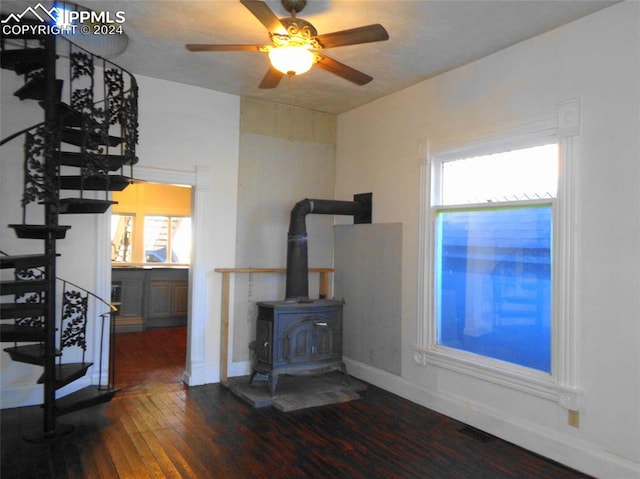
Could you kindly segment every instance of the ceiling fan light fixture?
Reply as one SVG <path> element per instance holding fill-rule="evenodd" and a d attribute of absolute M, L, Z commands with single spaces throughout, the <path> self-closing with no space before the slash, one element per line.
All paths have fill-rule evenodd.
<path fill-rule="evenodd" d="M 331 58 L 322 53 L 325 49 L 388 40 L 390 36 L 381 24 L 373 24 L 319 35 L 315 27 L 309 22 L 296 16 L 306 6 L 307 0 L 280 0 L 291 16 L 287 18 L 278 18 L 265 1 L 259 0 L 240 0 L 240 3 L 267 29 L 272 45 L 218 44 L 186 44 L 187 50 L 197 52 L 256 51 L 268 54 L 271 64 L 259 85 L 259 89 L 271 89 L 277 87 L 284 75 L 292 76 L 304 74 L 314 66 L 361 86 L 371 81 L 372 77 Z"/>
<path fill-rule="evenodd" d="M 310 70 L 315 60 L 314 54 L 306 46 L 284 46 L 271 49 L 268 55 L 272 66 L 281 72 L 288 75 L 300 75 Z"/>

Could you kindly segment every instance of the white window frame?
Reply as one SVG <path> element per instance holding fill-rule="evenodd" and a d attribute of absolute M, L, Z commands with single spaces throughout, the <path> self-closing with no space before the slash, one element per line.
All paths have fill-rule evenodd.
<path fill-rule="evenodd" d="M 494 133 L 452 142 L 434 143 L 428 137 L 419 146 L 421 165 L 421 176 L 419 278 L 417 341 L 414 350 L 414 362 L 423 366 L 431 365 L 451 370 L 486 381 L 529 393 L 558 403 L 568 409 L 579 410 L 581 393 L 578 387 L 577 338 L 577 324 L 575 316 L 575 264 L 576 246 L 574 225 L 576 216 L 575 183 L 578 143 L 580 131 L 580 100 L 574 99 L 558 104 L 557 116 L 502 130 Z M 559 147 L 559 178 L 556 198 L 546 202 L 553 202 L 552 329 L 552 365 L 550 374 L 471 354 L 437 344 L 434 285 L 435 281 L 435 226 L 434 202 L 439 196 L 439 187 L 434 181 L 438 176 L 433 173 L 444 161 L 542 145 L 546 143 L 557 143 Z"/>

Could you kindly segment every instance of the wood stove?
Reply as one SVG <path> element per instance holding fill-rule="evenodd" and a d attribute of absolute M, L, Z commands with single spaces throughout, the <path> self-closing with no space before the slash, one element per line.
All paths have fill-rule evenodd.
<path fill-rule="evenodd" d="M 258 373 L 268 375 L 270 392 L 274 394 L 280 374 L 320 373 L 335 370 L 341 370 L 348 379 L 346 368 L 342 358 L 342 302 L 324 299 L 307 302 L 292 302 L 282 301 L 258 303 L 258 312 L 253 364 L 252 379 Z"/>
<path fill-rule="evenodd" d="M 342 302 L 328 299 L 310 300 L 308 296 L 308 265 L 306 215 L 311 214 L 349 215 L 354 216 L 354 223 L 371 223 L 371 193 L 354 195 L 354 201 L 304 199 L 296 204 L 291 211 L 287 248 L 286 297 L 284 301 L 258 302 L 258 314 L 256 322 L 256 338 L 253 352 L 251 382 L 258 373 L 268 375 L 270 392 L 274 396 L 279 374 L 319 373 L 338 369 L 343 372 L 348 380 L 346 368 L 342 358 Z"/>

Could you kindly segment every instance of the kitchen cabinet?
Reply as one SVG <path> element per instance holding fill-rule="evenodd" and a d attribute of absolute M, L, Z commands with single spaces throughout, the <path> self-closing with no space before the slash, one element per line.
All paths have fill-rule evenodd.
<path fill-rule="evenodd" d="M 112 269 L 112 301 L 118 308 L 115 322 L 116 332 L 124 332 L 141 331 L 149 328 L 179 326 L 186 325 L 188 306 L 188 268 L 147 268 L 123 267 Z"/>

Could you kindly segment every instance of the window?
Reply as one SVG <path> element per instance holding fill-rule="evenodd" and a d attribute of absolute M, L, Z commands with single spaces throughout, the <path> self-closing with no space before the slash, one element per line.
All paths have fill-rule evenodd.
<path fill-rule="evenodd" d="M 190 264 L 191 247 L 191 217 L 178 217 L 147 215 L 143 216 L 142 231 L 137 231 L 140 225 L 136 223 L 136 215 L 112 214 L 111 227 L 112 263 L 128 264 L 141 262 L 148 263 Z M 140 255 L 136 250 L 134 236 L 143 235 L 144 261 L 134 260 Z"/>
<path fill-rule="evenodd" d="M 497 130 L 481 136 L 436 144 L 426 137 L 420 144 L 421 168 L 421 209 L 417 331 L 413 359 L 417 365 L 431 365 L 558 403 L 568 409 L 579 409 L 581 398 L 578 371 L 578 320 L 576 316 L 576 201 L 575 180 L 578 163 L 580 126 L 580 99 L 573 99 L 558 103 L 556 116 Z"/>
<path fill-rule="evenodd" d="M 148 263 L 190 263 L 191 226 L 191 219 L 187 217 L 151 216 L 145 216 L 144 221 L 144 239 L 145 261 Z"/>
<path fill-rule="evenodd" d="M 433 200 L 435 273 L 434 285 L 436 345 L 518 365 L 547 373 L 551 372 L 551 335 L 553 199 L 556 195 L 558 175 L 558 144 L 540 146 L 495 154 L 443 161 L 434 170 L 434 181 L 440 185 Z"/>
<path fill-rule="evenodd" d="M 133 237 L 134 215 L 128 215 L 113 214 L 111 218 L 111 245 L 112 249 L 111 256 L 111 261 L 115 263 L 131 263 L 133 255 Z"/>
<path fill-rule="evenodd" d="M 112 198 L 116 203 L 112 208 L 111 240 L 112 246 L 112 263 L 143 266 L 186 265 L 191 263 L 191 242 L 192 234 L 191 211 L 191 188 L 183 186 L 147 183 L 137 183 L 128 186 L 124 191 L 113 192 Z"/>

